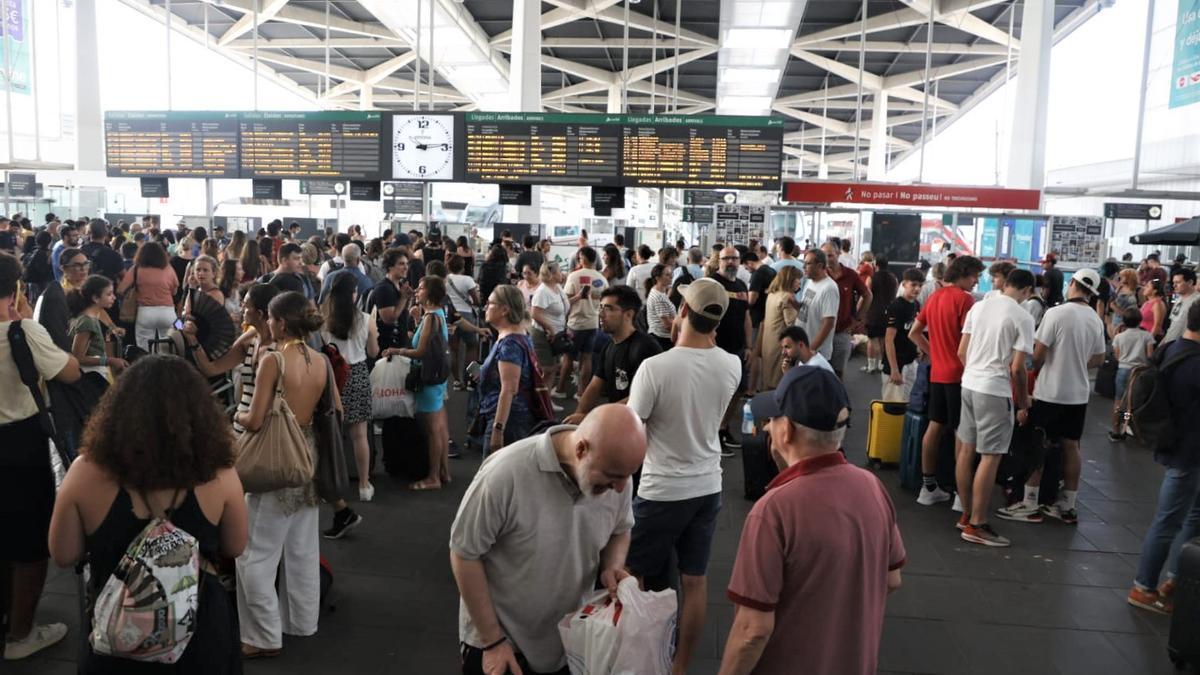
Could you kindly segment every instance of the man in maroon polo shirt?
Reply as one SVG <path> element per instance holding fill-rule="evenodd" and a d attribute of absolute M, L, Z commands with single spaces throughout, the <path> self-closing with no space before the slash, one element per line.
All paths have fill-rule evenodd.
<path fill-rule="evenodd" d="M 838 451 L 851 410 L 845 389 L 833 374 L 822 368 L 799 366 L 786 373 L 775 391 L 757 395 L 750 406 L 756 420 L 766 419 L 774 457 L 783 470 L 747 515 L 727 595 L 737 608 L 720 669 L 721 675 L 780 675 L 796 673 L 851 675 L 876 673 L 886 595 L 900 586 L 906 556 L 892 503 L 880 481 L 870 472 L 849 464 Z"/>

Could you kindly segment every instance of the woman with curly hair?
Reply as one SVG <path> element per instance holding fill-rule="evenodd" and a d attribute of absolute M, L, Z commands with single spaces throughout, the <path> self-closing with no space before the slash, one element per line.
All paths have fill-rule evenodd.
<path fill-rule="evenodd" d="M 176 526 L 196 538 L 201 553 L 201 576 L 195 631 L 179 661 L 173 665 L 141 663 L 84 650 L 79 665 L 80 673 L 241 673 L 235 609 L 217 577 L 214 562 L 221 556 L 240 556 L 247 543 L 247 511 L 241 483 L 235 470 L 233 436 L 204 379 L 183 359 L 166 355 L 148 355 L 134 362 L 101 400 L 85 429 L 80 457 L 72 464 L 57 495 L 49 535 L 49 549 L 57 565 L 68 568 L 86 556 L 91 566 L 89 597 L 93 600 L 111 577 L 130 544 L 154 516 L 165 516 Z"/>

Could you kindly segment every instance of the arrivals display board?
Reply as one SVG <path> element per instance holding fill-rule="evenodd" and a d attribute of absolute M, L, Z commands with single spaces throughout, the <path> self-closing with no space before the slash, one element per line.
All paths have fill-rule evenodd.
<path fill-rule="evenodd" d="M 499 113 L 468 112 L 463 115 L 464 147 L 461 179 L 467 182 L 486 183 L 519 183 L 561 185 L 618 185 L 621 126 L 607 122 L 622 116 L 579 114 Z"/>
<path fill-rule="evenodd" d="M 784 124 L 782 120 L 764 117 L 651 115 L 639 116 L 626 116 L 622 128 L 622 159 L 621 174 L 624 185 L 632 187 L 733 188 L 756 190 L 779 190 L 781 183 L 781 163 Z"/>
<path fill-rule="evenodd" d="M 383 114 L 375 112 L 325 111 L 321 112 L 239 112 L 241 156 L 239 175 L 243 178 L 335 178 L 377 181 L 385 178 L 383 166 Z"/>
<path fill-rule="evenodd" d="M 196 177 L 237 178 L 239 173 L 238 112 L 188 112 L 110 111 L 105 114 L 106 174 L 111 177 Z"/>

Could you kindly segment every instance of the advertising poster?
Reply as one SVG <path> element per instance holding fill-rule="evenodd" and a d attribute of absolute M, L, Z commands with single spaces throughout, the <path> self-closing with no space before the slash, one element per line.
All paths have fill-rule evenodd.
<path fill-rule="evenodd" d="M 1050 222 L 1050 237 L 1049 250 L 1054 251 L 1060 262 L 1093 265 L 1099 264 L 1104 256 L 1105 248 L 1104 225 L 1100 217 L 1052 216 Z"/>
<path fill-rule="evenodd" d="M 995 218 L 982 218 L 980 221 L 982 227 L 980 249 L 980 256 L 984 258 L 992 258 L 997 257 L 998 251 L 998 241 L 1000 226 L 999 220 Z"/>
<path fill-rule="evenodd" d="M 1045 223 L 1045 219 L 1017 218 L 1003 218 L 1001 225 L 1010 231 L 1011 241 L 1008 251 L 1004 255 L 1021 263 L 1035 261 L 1038 241 L 1041 237 L 1038 233 Z"/>
<path fill-rule="evenodd" d="M 1194 103 L 1200 99 L 1200 24 L 1197 20 L 1200 13 L 1200 0 L 1179 0 L 1178 5 L 1169 108 L 1176 108 Z"/>
<path fill-rule="evenodd" d="M 4 38 L 9 66 L 6 70 L 0 66 L 0 90 L 6 89 L 14 93 L 29 94 L 31 85 L 30 56 L 32 37 L 29 33 L 26 17 L 28 0 L 0 0 L 0 5 L 4 11 Z"/>
<path fill-rule="evenodd" d="M 715 211 L 715 231 L 716 241 L 732 244 L 747 244 L 751 238 L 762 241 L 764 231 L 766 215 L 766 207 L 741 204 L 718 204 L 713 207 Z"/>

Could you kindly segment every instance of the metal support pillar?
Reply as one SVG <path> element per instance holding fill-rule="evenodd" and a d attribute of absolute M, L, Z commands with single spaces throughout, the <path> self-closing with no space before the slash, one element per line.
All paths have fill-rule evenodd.
<path fill-rule="evenodd" d="M 1006 187 L 1036 189 L 1044 188 L 1047 119 L 1050 72 L 1051 41 L 1054 24 L 1054 2 L 1026 2 L 1023 9 L 1021 46 L 1018 67 L 1012 133 Z"/>
<path fill-rule="evenodd" d="M 102 111 L 100 106 L 99 75 L 97 27 L 97 0 L 77 0 L 75 4 L 76 20 L 75 48 L 76 56 L 76 74 L 77 170 L 104 170 Z"/>
<path fill-rule="evenodd" d="M 541 112 L 541 0 L 512 0 L 512 51 L 510 57 L 510 71 L 509 92 L 510 110 L 514 112 Z M 532 186 L 531 205 L 517 207 L 518 222 L 529 223 L 535 227 L 541 224 L 540 186 Z"/>
<path fill-rule="evenodd" d="M 888 94 L 884 91 L 879 91 L 874 94 L 868 162 L 867 179 L 871 181 L 881 181 L 885 179 L 886 173 L 886 160 L 888 153 L 887 131 L 888 101 Z"/>
<path fill-rule="evenodd" d="M 210 177 L 205 177 L 205 210 L 209 231 L 211 232 L 213 223 L 215 208 L 214 209 L 213 179 Z"/>

